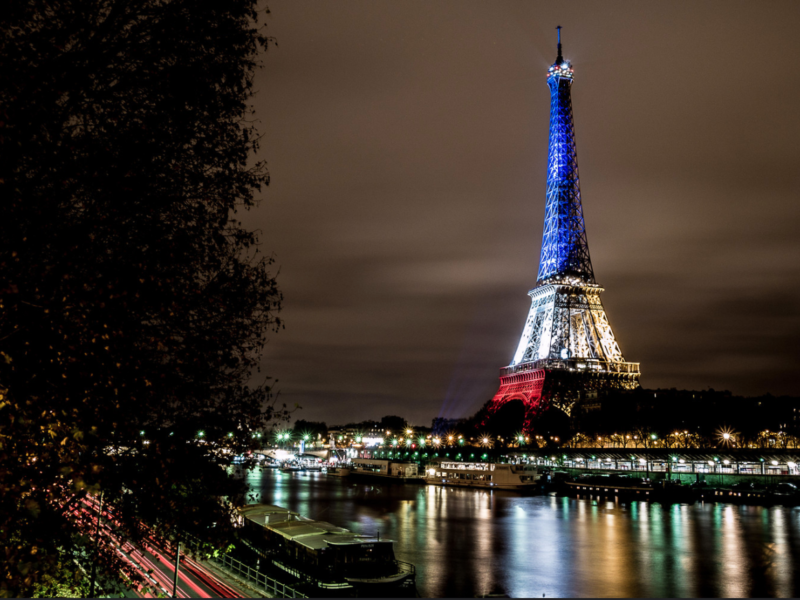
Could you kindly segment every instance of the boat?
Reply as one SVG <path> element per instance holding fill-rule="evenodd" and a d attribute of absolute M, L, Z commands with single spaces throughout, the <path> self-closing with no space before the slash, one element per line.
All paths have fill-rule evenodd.
<path fill-rule="evenodd" d="M 417 483 L 424 483 L 424 478 L 419 473 L 419 467 L 417 463 L 396 461 L 380 459 L 360 459 L 356 458 L 351 461 L 350 477 L 376 480 L 380 480 L 388 482 Z"/>
<path fill-rule="evenodd" d="M 433 463 L 427 470 L 425 482 L 430 485 L 452 486 L 461 487 L 514 490 L 539 490 L 543 481 L 543 476 L 547 475 L 547 470 L 533 465 L 519 465 L 500 463 L 476 463 L 443 461 L 439 463 Z"/>
<path fill-rule="evenodd" d="M 298 455 L 296 459 L 297 463 L 302 466 L 304 471 L 309 472 L 322 472 L 322 465 L 320 459 L 315 455 L 306 453 Z"/>
<path fill-rule="evenodd" d="M 795 506 L 800 504 L 800 494 L 792 483 L 781 483 L 771 486 L 758 486 L 753 483 L 740 482 L 727 487 L 718 487 L 701 490 L 701 500 L 731 503 L 769 506 L 779 504 L 786 506 Z"/>
<path fill-rule="evenodd" d="M 653 499 L 656 489 L 649 479 L 636 478 L 625 475 L 601 475 L 590 474 L 580 476 L 570 481 L 563 482 L 564 489 L 568 493 L 590 496 L 609 496 L 630 497 L 642 499 Z"/>
<path fill-rule="evenodd" d="M 276 568 L 316 587 L 309 596 L 321 596 L 346 593 L 361 596 L 370 595 L 415 596 L 415 566 L 395 559 L 392 540 L 357 534 L 327 522 L 310 519 L 288 509 L 273 505 L 255 504 L 240 507 L 242 538 L 246 545 L 260 557 L 269 561 Z"/>
<path fill-rule="evenodd" d="M 281 471 L 287 473 L 300 472 L 304 471 L 304 467 L 300 464 L 291 462 L 287 462 L 282 465 L 280 469 Z"/>
<path fill-rule="evenodd" d="M 328 467 L 325 472 L 329 475 L 337 477 L 345 477 L 351 474 L 351 469 L 347 467 Z"/>

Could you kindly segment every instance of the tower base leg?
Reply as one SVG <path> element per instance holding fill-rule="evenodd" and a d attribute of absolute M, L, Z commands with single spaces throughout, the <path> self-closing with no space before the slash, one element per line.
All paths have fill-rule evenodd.
<path fill-rule="evenodd" d="M 501 377 L 501 386 L 489 404 L 487 411 L 489 417 L 498 411 L 502 406 L 511 401 L 520 400 L 525 407 L 525 415 L 523 425 L 523 433 L 528 434 L 533 431 L 532 423 L 534 418 L 543 410 L 542 399 L 542 392 L 546 374 L 545 370 L 536 370 Z"/>

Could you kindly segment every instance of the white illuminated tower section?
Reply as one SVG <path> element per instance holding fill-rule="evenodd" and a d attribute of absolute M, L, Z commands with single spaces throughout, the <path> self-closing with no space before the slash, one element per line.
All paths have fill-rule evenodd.
<path fill-rule="evenodd" d="M 551 94 L 549 147 L 545 215 L 541 254 L 536 286 L 529 292 L 532 302 L 519 344 L 510 365 L 501 370 L 500 387 L 489 408 L 490 414 L 511 400 L 522 400 L 526 407 L 525 430 L 529 428 L 531 418 L 549 401 L 568 413 L 585 390 L 616 389 L 631 389 L 638 386 L 639 364 L 625 361 L 606 316 L 600 297 L 603 288 L 596 283 L 590 258 L 582 209 L 571 99 L 572 65 L 562 57 L 559 26 L 558 31 L 558 57 L 548 71 L 547 81 Z"/>

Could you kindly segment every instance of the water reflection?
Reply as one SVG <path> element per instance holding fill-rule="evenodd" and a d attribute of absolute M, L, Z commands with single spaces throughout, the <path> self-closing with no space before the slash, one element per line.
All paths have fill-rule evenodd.
<path fill-rule="evenodd" d="M 721 504 L 667 505 L 643 502 L 626 503 L 548 496 L 525 497 L 513 493 L 427 486 L 366 484 L 316 473 L 294 474 L 258 470 L 244 475 L 253 489 L 255 501 L 277 504 L 358 532 L 394 539 L 397 558 L 416 564 L 419 594 L 430 597 L 453 596 L 468 597 L 505 593 L 512 597 L 573 596 L 679 597 L 716 596 L 728 597 L 767 596 L 794 597 L 800 594 L 800 574 L 795 567 L 800 559 L 800 509 L 747 507 Z"/>

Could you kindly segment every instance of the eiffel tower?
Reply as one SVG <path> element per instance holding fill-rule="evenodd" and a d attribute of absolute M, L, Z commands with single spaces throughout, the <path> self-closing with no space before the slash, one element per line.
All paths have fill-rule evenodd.
<path fill-rule="evenodd" d="M 549 146 L 544 228 L 537 283 L 529 293 L 532 303 L 513 361 L 500 371 L 500 387 L 488 407 L 489 416 L 509 401 L 521 400 L 526 408 L 524 431 L 531 432 L 531 419 L 550 404 L 570 415 L 575 403 L 590 392 L 606 389 L 631 389 L 638 387 L 639 365 L 625 361 L 607 318 L 600 298 L 603 288 L 596 283 L 590 257 L 582 209 L 571 97 L 573 67 L 562 55 L 561 30 L 558 26 L 558 57 L 546 74 L 551 94 Z"/>

